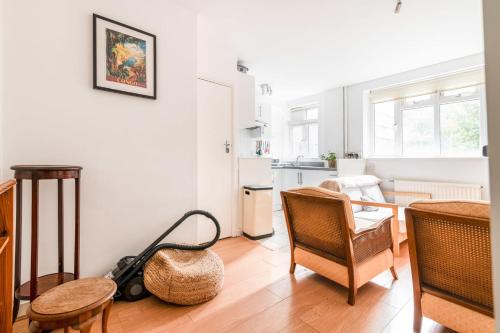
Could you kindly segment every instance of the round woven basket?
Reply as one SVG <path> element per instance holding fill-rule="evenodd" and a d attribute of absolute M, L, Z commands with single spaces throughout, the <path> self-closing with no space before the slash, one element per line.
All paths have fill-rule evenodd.
<path fill-rule="evenodd" d="M 159 298 L 167 302 L 182 305 L 193 305 L 205 302 L 215 297 L 222 288 L 224 277 L 224 266 L 222 261 L 219 256 L 210 250 L 196 251 L 192 251 L 172 249 L 164 249 L 157 252 L 147 263 L 144 270 L 144 284 L 147 290 Z"/>

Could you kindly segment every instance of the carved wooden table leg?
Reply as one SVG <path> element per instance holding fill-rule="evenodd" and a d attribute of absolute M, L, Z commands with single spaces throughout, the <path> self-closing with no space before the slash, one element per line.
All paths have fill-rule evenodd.
<path fill-rule="evenodd" d="M 111 299 L 106 307 L 104 308 L 102 318 L 102 333 L 106 333 L 108 332 L 107 327 L 110 313 L 112 305 L 113 305 L 113 299 Z"/>
<path fill-rule="evenodd" d="M 38 322 L 36 321 L 32 321 L 29 326 L 29 332 L 32 333 L 42 333 L 43 331 L 40 327 Z"/>
<path fill-rule="evenodd" d="M 92 317 L 82 323 L 77 323 L 79 324 L 72 325 L 72 327 L 74 330 L 78 330 L 82 333 L 90 333 L 93 324 L 96 320 L 96 316 Z"/>

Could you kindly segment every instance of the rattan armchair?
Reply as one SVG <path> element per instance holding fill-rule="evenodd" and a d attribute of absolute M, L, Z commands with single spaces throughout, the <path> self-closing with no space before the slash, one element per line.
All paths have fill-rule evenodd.
<path fill-rule="evenodd" d="M 281 192 L 283 206 L 290 240 L 291 254 L 290 274 L 294 273 L 297 263 L 316 272 L 349 289 L 348 298 L 348 303 L 354 305 L 358 288 L 383 271 L 389 269 L 396 280 L 397 276 L 394 266 L 394 257 L 392 249 L 391 216 L 376 223 L 371 222 L 365 223 L 369 228 L 358 228 L 364 221 L 355 221 L 349 197 L 345 194 L 331 191 L 320 188 L 308 187 L 295 190 Z"/>
<path fill-rule="evenodd" d="M 492 281 L 489 204 L 485 202 L 455 201 L 422 201 L 413 203 L 405 210 L 414 292 L 414 332 L 420 332 L 423 315 L 458 332 L 494 332 Z"/>

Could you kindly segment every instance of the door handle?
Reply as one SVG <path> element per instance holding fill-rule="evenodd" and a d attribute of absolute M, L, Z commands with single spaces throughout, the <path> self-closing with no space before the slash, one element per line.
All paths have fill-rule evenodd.
<path fill-rule="evenodd" d="M 231 144 L 227 141 L 229 140 L 226 140 L 224 146 L 225 146 L 225 150 L 228 155 L 230 152 L 230 148 Z"/>

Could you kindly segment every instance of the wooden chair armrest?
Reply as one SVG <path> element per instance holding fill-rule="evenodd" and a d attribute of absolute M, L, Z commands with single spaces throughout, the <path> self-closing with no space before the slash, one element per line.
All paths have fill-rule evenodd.
<path fill-rule="evenodd" d="M 391 203 L 386 203 L 370 201 L 365 201 L 351 200 L 351 204 L 364 206 L 368 206 L 379 207 L 395 209 L 397 210 L 399 206 L 397 204 Z"/>
<path fill-rule="evenodd" d="M 419 198 L 426 199 L 431 199 L 432 197 L 431 193 L 419 192 L 396 191 L 395 191 L 384 191 L 382 192 L 384 196 L 406 196 Z"/>

